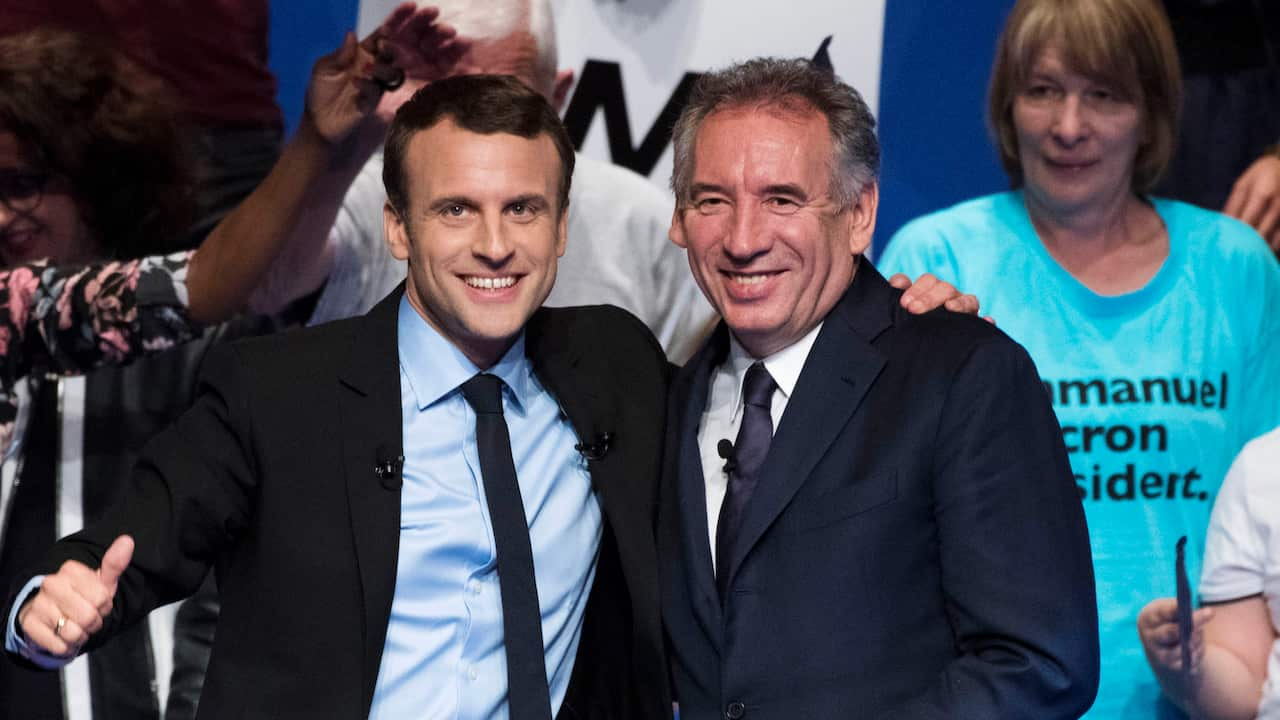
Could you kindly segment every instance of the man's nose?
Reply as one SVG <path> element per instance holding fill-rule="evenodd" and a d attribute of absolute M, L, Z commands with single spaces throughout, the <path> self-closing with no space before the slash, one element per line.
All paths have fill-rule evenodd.
<path fill-rule="evenodd" d="M 500 218 L 486 218 L 472 246 L 472 251 L 474 255 L 491 266 L 496 267 L 500 266 L 510 259 L 514 251 L 514 246 L 505 227 Z"/>
<path fill-rule="evenodd" d="M 744 263 L 759 255 L 766 253 L 772 245 L 772 237 L 768 230 L 768 225 L 764 210 L 756 203 L 743 203 L 736 208 L 733 222 L 724 243 L 724 248 L 727 255 L 736 261 Z"/>

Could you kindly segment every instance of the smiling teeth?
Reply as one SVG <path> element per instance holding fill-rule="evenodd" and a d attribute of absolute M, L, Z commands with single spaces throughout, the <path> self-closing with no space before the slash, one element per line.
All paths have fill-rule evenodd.
<path fill-rule="evenodd" d="M 768 274 L 755 274 L 751 275 L 731 275 L 732 279 L 739 284 L 750 285 L 763 283 L 768 278 Z"/>
<path fill-rule="evenodd" d="M 511 287 L 515 282 L 515 277 L 509 277 L 493 278 L 487 277 L 466 277 L 465 282 L 470 286 L 481 289 L 501 289 Z"/>

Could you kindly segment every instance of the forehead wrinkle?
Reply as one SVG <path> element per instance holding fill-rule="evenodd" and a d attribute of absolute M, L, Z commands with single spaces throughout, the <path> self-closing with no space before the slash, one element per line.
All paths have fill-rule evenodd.
<path fill-rule="evenodd" d="M 559 181 L 559 157 L 549 136 L 542 134 L 532 139 L 508 133 L 482 134 L 460 128 L 452 118 L 446 118 L 432 127 L 415 134 L 409 141 L 405 167 L 406 185 L 411 205 L 415 196 L 422 202 L 417 215 L 444 198 L 461 198 L 477 206 L 492 202 L 508 202 L 510 198 L 522 196 L 555 197 Z M 527 144 L 537 145 L 530 149 Z"/>

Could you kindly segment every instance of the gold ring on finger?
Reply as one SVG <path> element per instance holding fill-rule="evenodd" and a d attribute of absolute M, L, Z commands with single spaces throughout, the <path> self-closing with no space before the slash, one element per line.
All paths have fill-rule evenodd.
<path fill-rule="evenodd" d="M 55 636 L 60 637 L 60 633 L 64 628 L 67 622 L 67 618 L 64 616 L 60 616 L 54 628 Z"/>

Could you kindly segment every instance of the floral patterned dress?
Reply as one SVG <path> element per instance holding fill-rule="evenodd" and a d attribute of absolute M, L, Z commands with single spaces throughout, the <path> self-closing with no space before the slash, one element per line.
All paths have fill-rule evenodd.
<path fill-rule="evenodd" d="M 8 455 L 17 416 L 16 383 L 32 373 L 79 374 L 104 365 L 127 363 L 141 356 L 158 353 L 194 338 L 200 331 L 187 314 L 186 275 L 191 252 L 85 266 L 54 266 L 41 262 L 0 270 L 0 458 Z"/>

